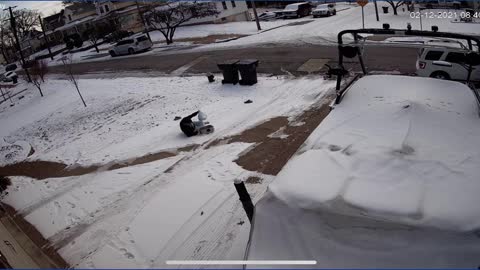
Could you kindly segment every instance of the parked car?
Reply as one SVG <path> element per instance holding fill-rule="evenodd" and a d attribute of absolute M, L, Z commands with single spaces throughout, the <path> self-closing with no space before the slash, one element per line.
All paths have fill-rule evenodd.
<path fill-rule="evenodd" d="M 274 20 L 278 18 L 278 14 L 275 12 L 266 11 L 258 15 L 259 20 L 264 21 L 270 21 Z M 255 18 L 251 19 L 254 20 L 255 20 Z"/>
<path fill-rule="evenodd" d="M 442 47 L 426 47 L 421 49 L 420 49 L 416 63 L 416 74 L 419 76 L 450 80 L 467 80 L 468 74 L 468 70 L 466 65 L 468 50 L 456 48 Z M 480 81 L 480 66 L 473 66 L 470 80 L 474 81 Z"/>
<path fill-rule="evenodd" d="M 304 17 L 310 15 L 312 8 L 311 4 L 307 2 L 304 2 L 300 3 L 296 3 L 287 5 L 283 10 L 276 13 L 278 14 L 284 18 L 297 18 Z"/>
<path fill-rule="evenodd" d="M 5 71 L 13 71 L 17 69 L 17 65 L 13 63 L 11 64 L 10 64 L 5 67 Z"/>
<path fill-rule="evenodd" d="M 321 4 L 323 5 L 318 5 L 312 12 L 313 17 L 315 18 L 325 16 L 329 16 L 336 15 L 336 11 L 335 4 Z"/>
<path fill-rule="evenodd" d="M 142 35 L 132 38 L 130 38 L 119 41 L 109 52 L 112 57 L 118 56 L 119 55 L 132 54 L 149 50 L 153 45 L 146 35 Z"/>
<path fill-rule="evenodd" d="M 478 268 L 480 253 L 480 213 L 478 209 L 480 184 L 478 134 L 480 134 L 479 99 L 473 90 L 460 82 L 433 80 L 428 78 L 387 75 L 371 75 L 359 79 L 348 88 L 341 103 L 332 105 L 332 110 L 277 175 L 255 207 L 245 259 L 250 261 L 263 260 L 282 260 L 313 261 L 312 265 L 297 265 L 298 268 L 327 268 L 331 269 L 370 268 Z"/>
<path fill-rule="evenodd" d="M 3 74 L 2 74 L 1 78 L 3 82 L 10 82 L 14 81 L 13 82 L 17 81 L 18 77 L 18 75 L 13 71 L 9 71 L 7 72 Z"/>

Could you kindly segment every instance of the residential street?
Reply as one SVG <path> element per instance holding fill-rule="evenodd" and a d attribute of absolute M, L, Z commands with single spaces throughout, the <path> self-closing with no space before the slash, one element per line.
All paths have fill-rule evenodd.
<path fill-rule="evenodd" d="M 73 65 L 74 72 L 81 74 L 99 73 L 101 77 L 115 77 L 117 72 L 133 71 L 145 76 L 148 72 L 169 74 L 181 67 L 186 67 L 183 73 L 196 73 L 219 72 L 216 64 L 226 60 L 252 58 L 257 59 L 261 62 L 258 68 L 259 73 L 279 75 L 292 73 L 296 75 L 307 74 L 307 72 L 298 71 L 298 68 L 310 59 L 326 59 L 325 63 L 335 63 L 337 59 L 337 46 L 315 45 L 279 45 L 275 46 L 256 46 L 245 48 L 230 48 L 226 49 L 196 52 L 191 51 L 146 55 L 139 54 L 134 56 L 119 57 L 104 61 L 78 63 Z M 398 71 L 402 73 L 410 73 L 415 71 L 415 63 L 418 48 L 406 47 L 395 47 L 391 45 L 373 45 L 365 48 L 365 61 L 370 70 L 387 71 Z M 64 69 L 62 66 L 52 66 L 51 73 L 62 73 Z M 346 68 L 353 67 L 347 63 L 353 61 L 357 64 L 357 59 L 347 60 Z M 357 65 L 353 68 L 357 71 L 361 69 Z"/>

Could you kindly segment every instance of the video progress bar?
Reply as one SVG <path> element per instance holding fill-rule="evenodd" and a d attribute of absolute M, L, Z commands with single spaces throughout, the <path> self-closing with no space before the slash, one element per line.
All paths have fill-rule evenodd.
<path fill-rule="evenodd" d="M 318 261 L 312 260 L 170 260 L 165 262 L 168 265 L 316 265 Z"/>

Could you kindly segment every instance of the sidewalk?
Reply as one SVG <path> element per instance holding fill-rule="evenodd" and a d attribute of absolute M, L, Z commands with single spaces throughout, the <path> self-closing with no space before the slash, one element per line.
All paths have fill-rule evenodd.
<path fill-rule="evenodd" d="M 9 266 L 13 268 L 27 268 L 31 269 L 36 268 L 67 268 L 68 266 L 53 249 L 46 246 L 47 242 L 34 228 L 19 216 L 12 216 L 14 210 L 7 205 L 1 205 L 0 210 L 0 253 L 4 262 L 6 260 Z M 45 251 L 49 253 L 55 253 L 54 256 L 48 256 Z M 31 234 L 27 235 L 26 231 Z"/>

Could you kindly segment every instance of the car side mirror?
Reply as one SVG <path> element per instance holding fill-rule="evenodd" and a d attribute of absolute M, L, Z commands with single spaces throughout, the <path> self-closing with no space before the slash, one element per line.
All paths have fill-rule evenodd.
<path fill-rule="evenodd" d="M 433 61 L 432 64 L 434 65 L 448 67 L 452 67 L 452 63 L 445 61 Z"/>

